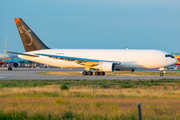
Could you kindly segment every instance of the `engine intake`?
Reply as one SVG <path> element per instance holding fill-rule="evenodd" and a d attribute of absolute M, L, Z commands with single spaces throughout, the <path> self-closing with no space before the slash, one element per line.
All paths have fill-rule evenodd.
<path fill-rule="evenodd" d="M 99 71 L 110 71 L 111 72 L 115 70 L 115 64 L 111 62 L 100 62 L 99 65 Z"/>
<path fill-rule="evenodd" d="M 20 65 L 20 63 L 18 62 L 14 62 L 13 65 L 15 67 L 19 67 Z"/>

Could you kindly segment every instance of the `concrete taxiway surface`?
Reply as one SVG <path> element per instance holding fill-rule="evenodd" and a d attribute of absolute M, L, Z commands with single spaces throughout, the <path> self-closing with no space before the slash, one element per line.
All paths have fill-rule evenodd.
<path fill-rule="evenodd" d="M 94 76 L 96 75 L 90 76 L 82 76 L 84 75 L 77 76 L 69 75 L 71 76 L 63 75 L 43 75 L 37 74 L 37 72 L 41 72 L 58 71 L 69 71 L 69 69 L 62 69 L 54 68 L 56 69 L 44 68 L 37 69 L 27 68 L 21 68 L 15 69 L 15 67 L 12 71 L 8 71 L 7 68 L 0 68 L 0 80 L 61 80 L 67 79 L 65 80 L 86 80 L 110 80 L 119 79 L 123 80 L 127 79 L 132 80 L 136 80 L 141 79 L 139 80 L 159 79 L 180 79 L 180 76 L 162 76 L 164 77 L 156 76 Z M 73 69 L 75 70 L 70 70 L 73 71 L 80 71 L 82 70 Z"/>

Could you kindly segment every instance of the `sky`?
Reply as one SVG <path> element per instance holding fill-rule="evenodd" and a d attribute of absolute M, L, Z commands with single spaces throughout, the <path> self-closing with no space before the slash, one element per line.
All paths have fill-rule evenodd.
<path fill-rule="evenodd" d="M 177 52 L 180 53 L 180 0 L 110 0 L 88 0 L 90 1 L 82 0 L 0 0 L 0 52 L 4 51 L 6 35 L 8 35 L 7 50 L 15 52 L 25 52 L 23 45 L 13 18 L 22 18 L 26 23 L 47 46 L 51 48 L 64 49 L 124 49 L 127 47 L 130 49 L 155 49 L 167 51 L 173 53 Z"/>

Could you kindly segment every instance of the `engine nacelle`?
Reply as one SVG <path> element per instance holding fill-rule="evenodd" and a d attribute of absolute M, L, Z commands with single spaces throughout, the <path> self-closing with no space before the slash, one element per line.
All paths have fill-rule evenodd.
<path fill-rule="evenodd" d="M 18 62 L 14 62 L 13 65 L 15 67 L 19 67 L 20 65 L 20 63 Z"/>
<path fill-rule="evenodd" d="M 111 62 L 100 62 L 99 65 L 99 71 L 105 71 L 103 72 L 110 71 L 111 72 L 115 70 L 115 64 Z"/>

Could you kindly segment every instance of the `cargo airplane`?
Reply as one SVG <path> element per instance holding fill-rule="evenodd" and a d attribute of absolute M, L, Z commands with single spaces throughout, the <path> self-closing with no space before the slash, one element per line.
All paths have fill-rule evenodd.
<path fill-rule="evenodd" d="M 11 53 L 18 54 L 18 57 L 28 60 L 53 66 L 57 67 L 66 68 L 84 68 L 83 75 L 93 75 L 93 72 L 90 70 L 96 70 L 95 75 L 105 75 L 105 72 L 110 71 L 112 72 L 116 70 L 117 71 L 132 71 L 132 72 L 136 69 L 151 69 L 160 68 L 161 71 L 160 76 L 163 76 L 163 73 L 164 67 L 177 63 L 177 59 L 172 55 L 170 53 L 158 50 L 152 50 L 142 49 L 138 50 L 132 49 L 133 50 L 127 49 L 51 49 L 45 45 L 21 18 L 14 18 L 15 22 L 25 49 L 26 53 L 22 53 L 10 52 Z"/>

